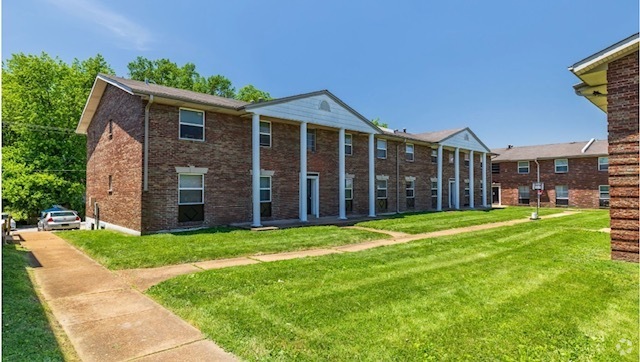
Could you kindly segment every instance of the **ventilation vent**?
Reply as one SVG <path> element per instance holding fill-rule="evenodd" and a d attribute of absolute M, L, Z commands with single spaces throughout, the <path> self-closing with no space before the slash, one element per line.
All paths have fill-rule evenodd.
<path fill-rule="evenodd" d="M 464 140 L 467 141 L 469 141 L 469 134 L 465 134 L 464 136 Z"/>
<path fill-rule="evenodd" d="M 329 105 L 327 101 L 324 100 L 320 103 L 319 108 L 321 110 L 325 110 L 323 111 L 331 112 L 330 106 Z"/>

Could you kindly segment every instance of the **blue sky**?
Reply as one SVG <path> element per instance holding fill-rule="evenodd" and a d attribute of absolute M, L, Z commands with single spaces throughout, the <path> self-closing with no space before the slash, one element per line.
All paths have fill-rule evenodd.
<path fill-rule="evenodd" d="M 407 128 L 409 132 L 421 132 L 469 126 L 489 147 L 580 141 L 592 138 L 606 139 L 606 115 L 586 100 L 575 95 L 571 86 L 579 81 L 567 70 L 568 66 L 638 31 L 638 1 L 549 0 L 531 1 L 317 1 L 188 1 L 21 0 L 2 2 L 2 60 L 18 52 L 37 54 L 43 51 L 67 61 L 86 58 L 101 53 L 120 76 L 127 76 L 127 63 L 140 56 L 152 59 L 167 58 L 179 64 L 192 61 L 201 75 L 223 74 L 238 88 L 249 83 L 280 97 L 326 88 L 368 118 L 379 118 L 393 128 Z"/>

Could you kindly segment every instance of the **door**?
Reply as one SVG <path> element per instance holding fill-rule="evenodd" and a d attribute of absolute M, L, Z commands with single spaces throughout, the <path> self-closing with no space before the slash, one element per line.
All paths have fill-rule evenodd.
<path fill-rule="evenodd" d="M 307 214 L 312 216 L 319 217 L 319 177 L 316 173 L 315 175 L 307 175 Z"/>
<path fill-rule="evenodd" d="M 315 180 L 309 179 L 307 179 L 307 214 L 310 215 L 314 214 L 313 212 L 314 208 L 312 204 L 313 202 L 313 189 L 314 191 L 313 182 Z"/>
<path fill-rule="evenodd" d="M 494 187 L 496 186 L 492 187 L 492 203 L 495 204 L 500 204 L 500 187 Z"/>
<path fill-rule="evenodd" d="M 455 180 L 450 180 L 449 183 L 449 208 L 454 208 L 455 206 L 455 199 L 457 190 L 455 188 Z"/>

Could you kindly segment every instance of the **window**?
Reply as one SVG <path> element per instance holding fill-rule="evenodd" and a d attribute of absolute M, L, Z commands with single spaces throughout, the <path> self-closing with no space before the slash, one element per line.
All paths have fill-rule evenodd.
<path fill-rule="evenodd" d="M 314 129 L 308 129 L 307 132 L 307 150 L 313 152 L 317 151 L 316 150 L 316 130 Z"/>
<path fill-rule="evenodd" d="M 609 193 L 609 185 L 600 185 L 599 188 L 599 206 L 602 207 L 609 207 L 610 194 Z"/>
<path fill-rule="evenodd" d="M 529 161 L 518 161 L 518 174 L 528 174 L 529 172 L 529 165 L 530 167 Z"/>
<path fill-rule="evenodd" d="M 271 181 L 272 181 L 270 176 L 260 176 L 260 211 L 261 217 L 271 217 L 272 211 L 272 198 Z"/>
<path fill-rule="evenodd" d="M 492 163 L 491 166 L 491 170 L 492 174 L 499 174 L 500 172 L 500 164 L 498 163 Z"/>
<path fill-rule="evenodd" d="M 185 109 L 181 108 L 179 112 L 179 118 L 180 132 L 179 139 L 198 140 L 204 140 L 204 112 L 195 110 Z"/>
<path fill-rule="evenodd" d="M 110 119 L 108 123 L 108 138 L 110 141 L 113 137 L 113 120 Z"/>
<path fill-rule="evenodd" d="M 464 195 L 464 202 L 463 206 L 470 206 L 470 186 L 468 178 L 463 181 L 465 182 Z"/>
<path fill-rule="evenodd" d="M 454 152 L 452 151 L 450 152 L 449 153 L 449 163 L 452 164 L 454 163 L 454 157 L 455 159 Z"/>
<path fill-rule="evenodd" d="M 110 196 L 113 192 L 112 175 L 109 175 L 108 178 L 108 193 Z"/>
<path fill-rule="evenodd" d="M 432 177 L 431 182 L 431 194 L 432 204 L 432 208 L 437 208 L 437 202 L 438 190 L 437 179 L 433 179 Z"/>
<path fill-rule="evenodd" d="M 271 147 L 271 122 L 265 121 L 260 121 L 260 146 L 269 147 Z"/>
<path fill-rule="evenodd" d="M 378 139 L 377 142 L 377 154 L 376 152 L 377 158 L 383 159 L 386 159 L 387 155 L 387 141 L 383 139 Z"/>
<path fill-rule="evenodd" d="M 351 156 L 353 153 L 353 139 L 351 134 L 345 134 L 345 155 L 347 155 Z"/>
<path fill-rule="evenodd" d="M 179 194 L 178 203 L 178 222 L 200 221 L 204 221 L 204 174 L 179 174 L 179 181 L 178 190 Z"/>
<path fill-rule="evenodd" d="M 353 179 L 351 178 L 346 178 L 345 181 L 345 201 L 346 199 L 345 206 L 346 212 L 352 212 L 353 210 Z"/>
<path fill-rule="evenodd" d="M 377 194 L 376 192 L 378 209 L 385 211 L 388 209 L 387 190 L 387 180 L 377 180 L 376 182 Z"/>
<path fill-rule="evenodd" d="M 405 147 L 405 149 L 406 161 L 413 162 L 414 160 L 414 145 L 412 144 L 407 143 Z"/>
<path fill-rule="evenodd" d="M 470 155 L 468 153 L 464 153 L 464 163 L 465 167 L 469 167 L 470 165 Z"/>
<path fill-rule="evenodd" d="M 436 150 L 432 150 L 431 153 L 431 162 L 433 163 L 437 163 L 438 161 L 438 151 Z"/>
<path fill-rule="evenodd" d="M 568 186 L 566 185 L 557 185 L 555 186 L 556 198 L 556 206 L 568 206 L 569 204 L 569 197 Z"/>
<path fill-rule="evenodd" d="M 407 209 L 411 209 L 415 208 L 415 180 L 408 180 L 407 179 L 405 188 L 406 190 L 406 197 Z"/>
<path fill-rule="evenodd" d="M 528 205 L 530 202 L 530 190 L 529 186 L 519 186 L 518 189 L 518 204 L 523 204 Z"/>
<path fill-rule="evenodd" d="M 601 171 L 608 171 L 609 162 L 608 161 L 608 157 L 599 157 L 598 160 L 598 170 Z"/>
<path fill-rule="evenodd" d="M 568 159 L 556 159 L 555 161 L 554 159 L 555 169 L 555 173 L 567 173 L 568 171 Z"/>

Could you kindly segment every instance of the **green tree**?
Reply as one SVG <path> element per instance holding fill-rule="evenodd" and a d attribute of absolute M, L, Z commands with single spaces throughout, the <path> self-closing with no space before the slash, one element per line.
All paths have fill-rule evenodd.
<path fill-rule="evenodd" d="M 271 100 L 272 98 L 268 92 L 257 89 L 253 85 L 249 84 L 241 88 L 236 96 L 236 99 L 241 100 L 247 102 L 253 102 Z"/>
<path fill-rule="evenodd" d="M 221 75 L 216 75 L 206 78 L 200 75 L 196 70 L 196 66 L 192 63 L 187 63 L 181 67 L 167 59 L 150 60 L 140 56 L 128 64 L 129 75 L 131 79 L 143 81 L 147 80 L 160 85 L 189 90 L 229 98 L 235 98 L 235 89 L 229 79 Z"/>
<path fill-rule="evenodd" d="M 388 124 L 380 121 L 379 117 L 376 118 L 371 120 L 372 123 L 377 126 L 380 127 L 388 128 Z"/>
<path fill-rule="evenodd" d="M 2 196 L 4 208 L 20 221 L 35 217 L 41 209 L 57 204 L 65 205 L 84 213 L 84 198 L 86 154 L 86 138 L 74 132 L 97 73 L 114 73 L 101 54 L 83 61 L 75 59 L 70 65 L 45 53 L 38 55 L 26 55 L 21 53 L 12 55 L 2 66 L 2 126 L 3 134 L 2 157 Z"/>

